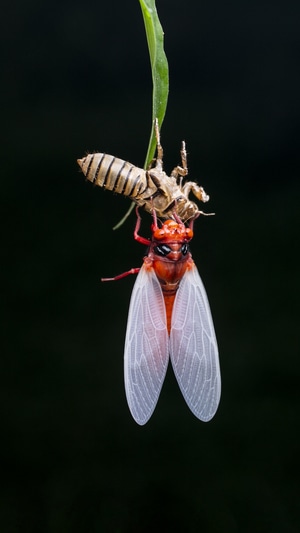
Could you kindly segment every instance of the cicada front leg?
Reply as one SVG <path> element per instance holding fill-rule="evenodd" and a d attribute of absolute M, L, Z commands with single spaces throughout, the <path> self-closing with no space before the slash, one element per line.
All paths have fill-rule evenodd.
<path fill-rule="evenodd" d="M 160 142 L 160 134 L 158 121 L 157 117 L 154 121 L 154 129 L 156 140 L 156 158 L 153 159 L 148 166 L 147 169 L 149 172 L 152 168 L 156 170 L 159 175 L 163 172 L 163 150 L 162 146 Z"/>
<path fill-rule="evenodd" d="M 185 141 L 182 141 L 182 145 L 180 153 L 181 153 L 181 160 L 182 166 L 176 166 L 173 170 L 171 174 L 171 176 L 175 178 L 177 182 L 178 177 L 180 177 L 179 182 L 180 189 L 182 186 L 182 178 L 188 176 L 187 157 L 186 146 Z"/>
<path fill-rule="evenodd" d="M 199 200 L 205 203 L 205 202 L 209 201 L 209 195 L 207 195 L 203 188 L 195 183 L 196 182 L 186 182 L 182 188 L 182 191 L 185 197 L 188 198 L 191 191 L 192 191 L 195 197 Z"/>
<path fill-rule="evenodd" d="M 154 122 L 154 127 L 156 139 L 157 156 L 156 159 L 156 169 L 162 171 L 163 167 L 163 150 L 162 146 L 160 142 L 160 134 L 158 121 L 157 117 Z"/>

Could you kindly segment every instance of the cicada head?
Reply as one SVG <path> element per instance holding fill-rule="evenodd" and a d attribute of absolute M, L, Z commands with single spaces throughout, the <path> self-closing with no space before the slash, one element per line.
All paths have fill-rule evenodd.
<path fill-rule="evenodd" d="M 171 242 L 188 242 L 192 239 L 193 235 L 193 230 L 189 227 L 187 227 L 182 223 L 177 222 L 171 219 L 169 219 L 162 224 L 162 227 L 158 228 L 154 223 L 152 226 L 152 236 L 153 240 L 166 243 Z"/>

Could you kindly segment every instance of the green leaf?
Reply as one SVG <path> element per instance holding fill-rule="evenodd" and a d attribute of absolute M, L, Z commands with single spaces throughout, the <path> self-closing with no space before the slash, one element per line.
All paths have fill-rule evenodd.
<path fill-rule="evenodd" d="M 154 157 L 156 145 L 156 140 L 153 125 L 156 118 L 158 119 L 159 127 L 161 127 L 165 114 L 168 100 L 169 84 L 168 64 L 164 48 L 164 35 L 162 27 L 159 20 L 155 4 L 155 0 L 139 0 L 141 6 L 145 27 L 149 51 L 152 74 L 153 86 L 152 115 L 152 125 L 150 139 L 147 152 L 144 168 L 148 167 Z"/>
<path fill-rule="evenodd" d="M 167 105 L 169 88 L 169 81 L 168 64 L 164 48 L 164 35 L 162 27 L 159 20 L 155 4 L 155 0 L 139 0 L 141 6 L 145 27 L 150 59 L 153 84 L 152 107 L 152 122 L 150 138 L 144 166 L 144 168 L 148 168 L 154 157 L 156 146 L 156 140 L 154 128 L 154 121 L 157 117 L 160 129 L 165 115 Z M 114 226 L 114 230 L 120 227 L 128 217 L 135 205 L 133 201 L 131 206 L 123 218 Z"/>

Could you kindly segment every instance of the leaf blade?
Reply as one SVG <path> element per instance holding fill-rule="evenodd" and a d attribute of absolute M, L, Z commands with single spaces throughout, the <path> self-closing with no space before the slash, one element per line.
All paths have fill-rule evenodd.
<path fill-rule="evenodd" d="M 153 125 L 156 118 L 158 119 L 159 127 L 161 127 L 165 114 L 167 105 L 169 89 L 169 77 L 168 64 L 164 48 L 164 33 L 156 9 L 155 0 L 139 0 L 143 16 L 145 27 L 151 66 L 153 86 L 152 101 L 152 125 L 151 132 L 144 168 L 148 167 L 154 156 L 156 145 L 156 140 Z"/>

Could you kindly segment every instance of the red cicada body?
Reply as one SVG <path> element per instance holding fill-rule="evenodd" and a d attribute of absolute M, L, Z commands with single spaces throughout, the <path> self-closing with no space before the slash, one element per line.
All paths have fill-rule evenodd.
<path fill-rule="evenodd" d="M 167 220 L 158 228 L 155 214 L 151 241 L 138 235 L 140 220 L 139 215 L 134 235 L 136 240 L 150 247 L 141 269 L 134 269 L 113 279 L 119 279 L 128 274 L 139 272 L 132 292 L 126 334 L 124 360 L 125 387 L 128 404 L 133 417 L 138 424 L 143 425 L 149 420 L 156 406 L 166 373 L 170 356 L 173 369 L 180 388 L 188 406 L 196 417 L 203 421 L 209 421 L 214 415 L 218 407 L 221 390 L 221 383 L 217 342 L 207 296 L 202 282 L 189 250 L 189 243 L 193 236 L 192 222 L 188 228 L 175 216 L 175 220 Z"/>

